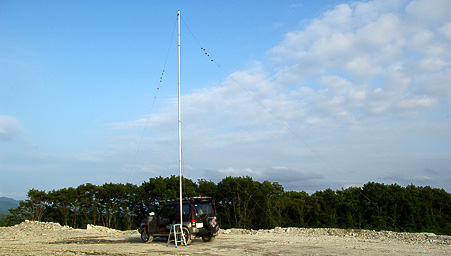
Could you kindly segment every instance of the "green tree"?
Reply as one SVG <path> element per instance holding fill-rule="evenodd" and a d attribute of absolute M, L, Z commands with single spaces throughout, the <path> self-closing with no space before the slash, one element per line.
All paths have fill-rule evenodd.
<path fill-rule="evenodd" d="M 99 217 L 99 213 L 98 209 L 99 203 L 100 191 L 99 186 L 90 183 L 86 183 L 78 186 L 76 190 L 77 190 L 78 197 L 75 202 L 75 204 L 79 209 L 80 214 L 79 215 L 81 219 L 80 222 L 80 227 L 86 228 L 87 224 L 92 224 L 97 225 Z"/>
<path fill-rule="evenodd" d="M 221 219 L 223 219 L 222 225 L 229 227 L 254 228 L 257 218 L 262 218 L 261 214 L 254 214 L 258 211 L 264 210 L 264 207 L 258 205 L 258 197 L 261 196 L 260 189 L 260 184 L 258 181 L 254 181 L 251 177 L 247 176 L 245 177 L 227 177 L 218 183 L 218 194 L 220 207 L 218 211 L 222 211 Z"/>
<path fill-rule="evenodd" d="M 365 221 L 364 218 L 364 214 L 362 214 L 361 196 L 361 189 L 356 187 L 349 187 L 349 188 L 336 191 L 338 206 L 337 204 L 338 227 L 343 228 L 354 228 L 361 229 L 364 225 Z"/>
<path fill-rule="evenodd" d="M 264 182 L 260 184 L 258 190 L 260 194 L 260 198 L 257 202 L 257 212 L 260 217 L 256 216 L 259 221 L 255 223 L 256 227 L 271 228 L 282 225 L 282 220 L 284 216 L 284 202 L 282 201 L 283 197 L 284 189 L 279 183 L 275 182 L 264 181 Z"/>
<path fill-rule="evenodd" d="M 41 221 L 45 211 L 48 206 L 49 200 L 47 193 L 44 191 L 37 190 L 33 188 L 28 191 L 27 196 L 28 199 L 26 199 L 22 209 L 29 212 L 30 213 L 30 217 L 32 221 Z"/>
<path fill-rule="evenodd" d="M 373 182 L 369 182 L 363 186 L 362 193 L 365 197 L 367 201 L 366 204 L 366 209 L 365 209 L 367 224 L 364 228 L 370 229 L 381 230 L 385 230 L 387 226 L 388 214 L 387 216 L 386 212 L 388 205 L 387 200 L 389 195 L 387 187 L 383 184 Z"/>
<path fill-rule="evenodd" d="M 51 204 L 51 208 L 55 210 L 58 214 L 59 218 L 59 222 L 63 225 L 69 225 L 69 218 L 73 219 L 71 225 L 76 227 L 76 222 L 75 222 L 78 209 L 73 205 L 78 197 L 76 189 L 69 187 L 70 188 L 65 188 L 58 190 L 54 190 L 48 193 L 48 197 Z"/>
<path fill-rule="evenodd" d="M 281 226 L 288 227 L 306 227 L 307 225 L 305 221 L 306 215 L 307 202 L 309 198 L 308 193 L 304 192 L 288 191 L 283 193 L 281 201 L 283 204 L 283 208 L 282 212 L 284 213 L 281 219 Z"/>

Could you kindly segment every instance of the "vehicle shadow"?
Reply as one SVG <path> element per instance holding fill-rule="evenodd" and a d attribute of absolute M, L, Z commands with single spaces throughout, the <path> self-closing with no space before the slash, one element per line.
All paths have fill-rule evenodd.
<path fill-rule="evenodd" d="M 140 236 L 132 236 L 134 237 L 129 237 L 125 238 L 125 241 L 128 243 L 146 243 L 141 240 Z M 163 237 L 155 237 L 152 242 L 146 242 L 148 243 L 152 243 L 164 245 L 167 245 L 167 238 Z M 198 238 L 192 240 L 190 245 L 201 244 L 205 243 L 202 239 Z M 174 245 L 174 243 L 172 240 L 170 244 Z"/>
<path fill-rule="evenodd" d="M 142 241 L 140 236 L 138 235 L 136 236 L 134 236 L 125 238 L 126 242 L 133 243 L 146 243 Z M 161 237 L 155 237 L 152 242 L 146 242 L 149 243 L 167 243 L 167 238 Z"/>

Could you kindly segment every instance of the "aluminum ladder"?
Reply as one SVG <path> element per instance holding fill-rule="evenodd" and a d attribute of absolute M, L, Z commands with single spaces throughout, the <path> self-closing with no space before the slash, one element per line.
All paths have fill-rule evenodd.
<path fill-rule="evenodd" d="M 168 237 L 167 246 L 168 247 L 170 242 L 174 240 L 175 246 L 176 249 L 178 245 L 179 244 L 187 246 L 185 237 L 184 236 L 183 231 L 182 224 L 171 224 L 170 232 Z"/>

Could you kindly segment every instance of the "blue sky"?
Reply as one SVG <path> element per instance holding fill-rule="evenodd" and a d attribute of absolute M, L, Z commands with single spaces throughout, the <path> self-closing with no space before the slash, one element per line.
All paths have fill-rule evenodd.
<path fill-rule="evenodd" d="M 177 109 L 177 59 L 175 27 L 177 10 L 182 10 L 182 83 L 183 171 L 185 176 L 194 180 L 201 178 L 218 182 L 224 177 L 249 175 L 258 180 L 278 181 L 288 190 L 314 191 L 329 188 L 337 189 L 362 185 L 370 181 L 438 187 L 451 192 L 451 2 L 445 0 L 389 1 L 298 1 L 0 1 L 0 176 L 0 195 L 23 200 L 28 190 L 34 188 L 47 191 L 86 183 L 101 184 L 106 182 L 139 184 L 151 177 L 178 174 Z M 202 46 L 214 61 L 203 53 Z M 160 77 L 164 67 L 165 71 L 160 84 Z"/>

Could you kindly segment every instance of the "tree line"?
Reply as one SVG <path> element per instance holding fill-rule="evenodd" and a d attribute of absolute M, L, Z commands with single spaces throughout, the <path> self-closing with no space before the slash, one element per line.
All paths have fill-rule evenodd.
<path fill-rule="evenodd" d="M 442 189 L 410 185 L 405 187 L 395 184 L 388 185 L 370 182 L 360 187 L 353 187 L 337 190 L 328 189 L 311 194 L 301 191 L 286 191 L 279 183 L 266 181 L 260 182 L 247 177 L 227 177 L 216 183 L 203 179 L 194 182 L 183 177 L 183 197 L 204 196 L 211 196 L 222 228 L 262 229 L 280 227 L 335 228 L 383 230 L 414 232 L 430 232 L 451 235 L 451 194 Z M 28 191 L 26 200 L 20 202 L 18 207 L 10 210 L 10 215 L 0 221 L 2 225 L 14 225 L 26 219 L 40 221 L 56 222 L 76 228 L 84 228 L 89 224 L 100 225 L 112 228 L 125 230 L 137 228 L 151 205 L 161 207 L 165 201 L 178 198 L 179 188 L 179 176 L 150 178 L 139 186 L 131 183 L 122 184 L 106 183 L 102 185 L 84 184 L 74 188 L 70 187 L 48 192 L 34 189 Z"/>

